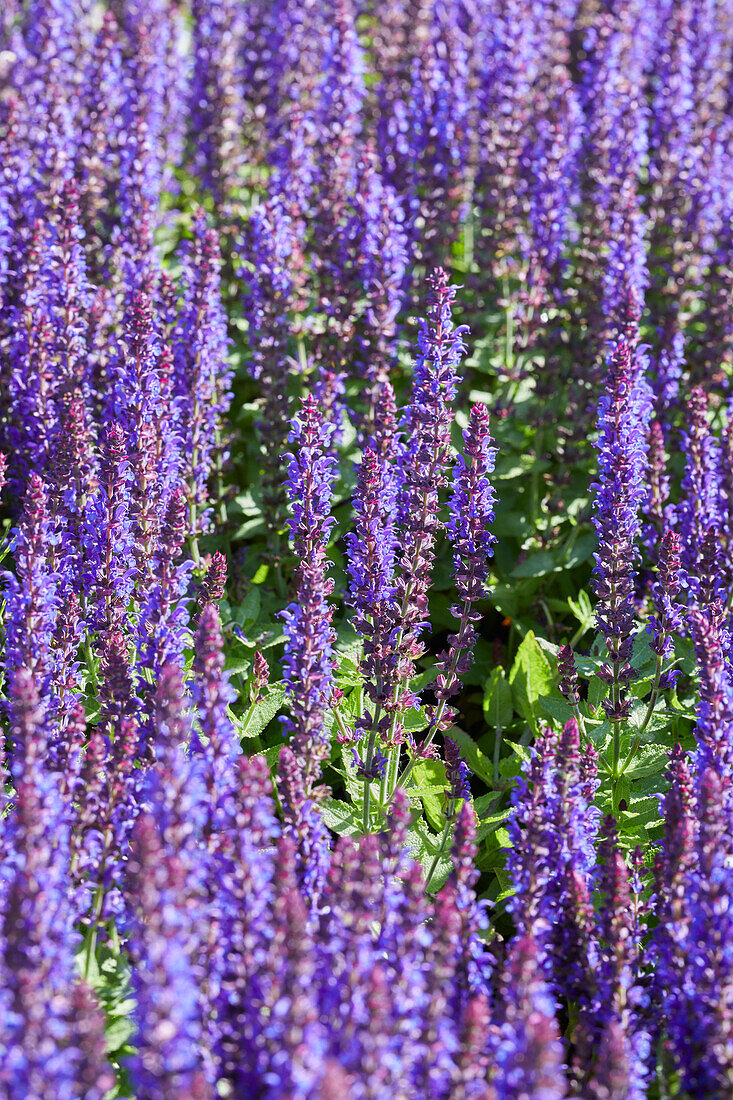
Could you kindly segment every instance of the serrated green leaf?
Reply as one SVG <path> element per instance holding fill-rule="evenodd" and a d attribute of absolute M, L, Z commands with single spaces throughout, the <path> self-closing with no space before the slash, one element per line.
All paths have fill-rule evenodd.
<path fill-rule="evenodd" d="M 549 717 L 561 724 L 565 724 L 573 715 L 572 709 L 565 699 L 559 699 L 548 696 L 541 699 L 538 704 L 539 708 Z"/>
<path fill-rule="evenodd" d="M 271 685 L 267 695 L 252 707 L 240 722 L 238 731 L 241 738 L 249 739 L 259 736 L 276 715 L 282 704 L 285 696 L 284 686 L 279 685 Z"/>
<path fill-rule="evenodd" d="M 509 675 L 515 707 L 522 714 L 533 729 L 537 730 L 536 704 L 541 697 L 551 694 L 554 687 L 554 677 L 550 663 L 537 642 L 534 632 L 529 630 L 518 649 L 514 663 Z"/>
<path fill-rule="evenodd" d="M 650 745 L 641 745 L 637 751 L 634 758 L 624 773 L 631 781 L 653 775 L 663 775 L 669 763 L 668 749 Z"/>
<path fill-rule="evenodd" d="M 328 799 L 319 804 L 319 809 L 328 828 L 340 835 L 353 835 L 359 833 L 361 827 L 358 818 L 358 808 L 351 804 L 342 802 L 334 799 Z"/>

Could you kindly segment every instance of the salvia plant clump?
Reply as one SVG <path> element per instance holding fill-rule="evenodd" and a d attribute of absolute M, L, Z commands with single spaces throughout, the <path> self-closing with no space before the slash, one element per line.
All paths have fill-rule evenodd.
<path fill-rule="evenodd" d="M 733 16 L 729 0 L 4 0 L 0 21 L 0 1100 L 721 1100 L 733 1095 Z"/>

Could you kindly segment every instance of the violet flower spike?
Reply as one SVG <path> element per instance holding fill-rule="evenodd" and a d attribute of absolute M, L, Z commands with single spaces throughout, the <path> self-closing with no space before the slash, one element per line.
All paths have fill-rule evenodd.
<path fill-rule="evenodd" d="M 597 612 L 598 627 L 606 642 L 610 662 L 598 672 L 610 687 L 610 697 L 602 702 L 613 729 L 613 774 L 618 775 L 620 744 L 620 725 L 628 716 L 631 704 L 625 694 L 634 674 L 630 663 L 635 627 L 634 586 L 641 524 L 639 511 L 647 492 L 645 481 L 647 428 L 651 413 L 651 393 L 644 377 L 646 358 L 630 344 L 626 335 L 621 333 L 609 358 L 606 390 L 598 404 L 598 479 L 595 483 L 594 522 L 598 537 L 598 549 L 595 554 L 594 583 L 599 602 Z"/>
<path fill-rule="evenodd" d="M 293 749 L 304 771 L 306 794 L 310 795 L 329 749 L 329 737 L 325 725 L 333 678 L 335 633 L 332 625 L 333 607 L 327 602 L 334 583 L 327 576 L 328 564 L 326 549 L 329 536 L 335 521 L 329 514 L 332 489 L 337 475 L 335 458 L 328 452 L 332 430 L 311 395 L 306 395 L 300 416 L 294 420 L 290 438 L 295 450 L 288 455 L 288 493 L 291 511 L 290 540 L 298 564 L 294 581 L 295 598 L 281 614 L 285 627 L 284 679 L 291 706 L 291 717 L 283 720 L 283 725 L 293 736 Z"/>

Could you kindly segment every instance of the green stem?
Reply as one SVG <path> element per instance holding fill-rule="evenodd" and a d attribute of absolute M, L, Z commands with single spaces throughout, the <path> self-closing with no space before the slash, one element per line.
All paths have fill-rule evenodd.
<path fill-rule="evenodd" d="M 639 747 L 642 737 L 648 726 L 659 697 L 659 688 L 663 665 L 663 658 L 658 655 L 657 660 L 654 679 L 647 709 L 643 722 L 638 731 L 631 748 L 619 772 L 619 776 L 623 774 L 628 766 Z"/>
<path fill-rule="evenodd" d="M 381 704 L 377 703 L 373 722 L 369 735 L 365 760 L 365 770 L 368 774 L 372 766 L 376 744 L 377 728 L 381 710 Z M 363 816 L 362 818 L 363 830 L 365 834 L 369 832 L 371 806 L 370 808 L 371 786 L 371 779 L 367 773 L 363 780 L 364 784 L 363 791 Z"/>
<path fill-rule="evenodd" d="M 242 738 L 246 732 L 255 709 L 258 701 L 258 700 L 251 702 L 240 726 L 239 733 L 240 738 Z"/>
<path fill-rule="evenodd" d="M 431 864 L 426 877 L 425 888 L 425 892 L 429 889 L 430 883 L 441 858 L 445 851 L 450 833 L 450 822 L 452 818 L 454 809 L 454 799 L 449 800 L 447 812 L 447 819 L 439 848 Z"/>
<path fill-rule="evenodd" d="M 89 671 L 93 687 L 96 693 L 98 683 L 94 659 L 88 634 L 86 634 L 84 642 L 84 649 L 86 664 Z"/>
<path fill-rule="evenodd" d="M 499 768 L 502 740 L 502 727 L 497 725 L 493 753 L 493 776 L 495 785 L 498 781 L 499 777 Z"/>
<path fill-rule="evenodd" d="M 432 723 L 423 741 L 423 746 L 427 748 L 432 742 L 438 729 L 448 699 L 444 696 L 439 703 Z M 388 796 L 390 801 L 396 787 L 403 787 L 416 765 L 418 758 L 414 757 L 408 764 L 394 784 L 390 789 Z M 462 653 L 462 649 L 456 646 L 454 649 L 453 656 L 446 680 L 447 686 L 453 683 L 458 662 Z M 464 628 L 464 620 L 470 610 L 470 605 L 467 600 L 464 604 L 461 622 L 458 633 L 461 634 Z"/>

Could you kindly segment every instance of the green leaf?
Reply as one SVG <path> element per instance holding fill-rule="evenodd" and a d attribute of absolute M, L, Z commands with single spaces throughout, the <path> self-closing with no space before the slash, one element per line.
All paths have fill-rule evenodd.
<path fill-rule="evenodd" d="M 578 597 L 577 601 L 570 597 L 566 600 L 569 608 L 575 616 L 580 624 L 584 626 L 592 626 L 594 619 L 594 613 L 590 598 L 586 591 L 581 589 L 578 593 Z"/>
<path fill-rule="evenodd" d="M 442 829 L 445 823 L 443 808 L 446 787 L 445 766 L 440 760 L 420 760 L 415 766 L 413 772 L 416 790 L 422 801 L 429 823 L 437 830 Z"/>
<path fill-rule="evenodd" d="M 563 564 L 563 568 L 567 570 L 573 569 L 577 566 L 589 560 L 597 546 L 597 539 L 595 534 L 587 534 L 579 537 L 565 558 Z"/>
<path fill-rule="evenodd" d="M 509 675 L 515 707 L 525 718 L 536 733 L 537 730 L 536 705 L 541 698 L 552 693 L 554 686 L 554 676 L 550 663 L 537 642 L 534 632 L 529 630 L 518 649 L 514 663 Z"/>
<path fill-rule="evenodd" d="M 512 693 L 511 688 L 506 679 L 503 668 L 495 667 L 485 685 L 483 705 L 484 714 L 487 724 L 496 729 L 504 729 L 510 724 L 513 716 Z"/>
<path fill-rule="evenodd" d="M 482 842 L 485 838 L 491 834 L 496 833 L 502 828 L 510 811 L 509 807 L 503 810 L 483 818 L 480 822 L 477 829 L 477 842 Z"/>
<path fill-rule="evenodd" d="M 333 799 L 328 799 L 318 805 L 328 828 L 340 835 L 352 835 L 360 832 L 360 824 L 358 820 L 358 808 L 350 804 Z"/>
<path fill-rule="evenodd" d="M 136 1030 L 136 1026 L 131 1016 L 125 1015 L 113 1017 L 109 1020 L 105 1029 L 106 1050 L 108 1054 L 117 1052 L 126 1046 Z M 135 1003 L 131 1001 L 131 1013 Z"/>
<path fill-rule="evenodd" d="M 259 736 L 276 715 L 282 704 L 285 694 L 284 688 L 280 685 L 271 685 L 267 695 L 253 706 L 240 721 L 239 734 L 241 738 L 249 739 Z"/>
<path fill-rule="evenodd" d="M 544 576 L 554 571 L 556 567 L 556 562 L 552 554 L 547 551 L 538 551 L 528 555 L 526 559 L 518 564 L 512 571 L 511 576 L 522 578 L 527 578 Z"/>
<path fill-rule="evenodd" d="M 663 775 L 669 763 L 669 754 L 666 748 L 642 745 L 637 751 L 631 763 L 624 774 L 631 780 L 638 779 L 654 775 Z"/>
<path fill-rule="evenodd" d="M 259 587 L 252 587 L 243 600 L 234 610 L 234 618 L 237 623 L 246 629 L 252 626 L 258 618 L 261 604 L 261 597 Z"/>
<path fill-rule="evenodd" d="M 597 706 L 607 696 L 609 688 L 607 683 L 597 676 L 592 676 L 588 685 L 588 703 L 592 706 Z"/>
<path fill-rule="evenodd" d="M 559 723 L 564 725 L 573 715 L 572 709 L 565 699 L 559 699 L 551 697 L 545 697 L 539 701 L 539 707 L 542 712 Z"/>
<path fill-rule="evenodd" d="M 502 792 L 498 791 L 494 791 L 480 796 L 473 801 L 474 809 L 477 816 L 480 821 L 488 817 L 489 811 L 492 806 L 500 796 Z"/>
<path fill-rule="evenodd" d="M 623 774 L 617 781 L 613 793 L 613 812 L 616 814 L 628 810 L 631 800 L 631 784 L 627 774 Z"/>
<path fill-rule="evenodd" d="M 426 876 L 431 869 L 435 857 L 439 850 L 442 837 L 442 829 L 439 835 L 432 834 L 423 821 L 418 819 L 410 828 L 408 832 L 408 844 L 414 859 L 421 864 Z M 451 870 L 450 851 L 450 844 L 447 843 L 444 850 L 439 859 L 430 881 L 430 891 L 435 892 L 442 886 Z"/>

